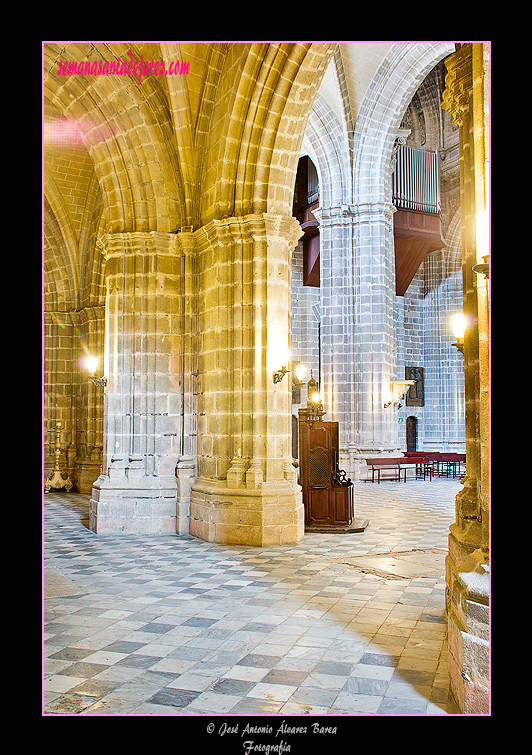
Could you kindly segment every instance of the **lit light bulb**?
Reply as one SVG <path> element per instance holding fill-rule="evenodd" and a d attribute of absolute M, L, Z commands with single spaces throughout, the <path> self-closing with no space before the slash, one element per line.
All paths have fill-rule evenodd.
<path fill-rule="evenodd" d="M 95 373 L 97 367 L 98 361 L 96 357 L 89 356 L 86 360 L 86 366 L 88 371 L 91 375 Z"/>
<path fill-rule="evenodd" d="M 451 322 L 454 336 L 458 339 L 463 339 L 465 330 L 465 316 L 461 313 L 457 313 L 451 316 Z"/>
<path fill-rule="evenodd" d="M 298 381 L 303 381 L 306 373 L 306 368 L 305 366 L 301 364 L 297 366 L 296 371 L 296 376 Z"/>

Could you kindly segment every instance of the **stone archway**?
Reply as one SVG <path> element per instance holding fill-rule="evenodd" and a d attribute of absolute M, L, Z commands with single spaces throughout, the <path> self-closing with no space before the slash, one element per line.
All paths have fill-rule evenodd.
<path fill-rule="evenodd" d="M 356 411 L 352 421 L 355 428 L 352 450 L 355 456 L 365 451 L 388 452 L 398 448 L 397 423 L 393 421 L 393 414 L 384 409 L 384 398 L 395 375 L 395 270 L 391 191 L 391 160 L 396 139 L 403 115 L 414 93 L 429 71 L 442 59 L 454 51 L 453 43 L 397 43 L 392 46 L 376 72 L 363 100 L 355 126 L 354 137 L 352 230 L 354 248 L 353 287 L 355 329 L 353 363 L 357 365 L 356 386 Z M 362 294 L 371 291 L 370 301 L 364 300 Z"/>

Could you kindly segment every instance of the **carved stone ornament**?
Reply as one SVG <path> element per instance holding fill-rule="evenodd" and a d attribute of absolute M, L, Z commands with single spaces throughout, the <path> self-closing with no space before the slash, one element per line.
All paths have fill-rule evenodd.
<path fill-rule="evenodd" d="M 469 99 L 472 86 L 472 52 L 471 45 L 467 44 L 462 46 L 458 51 L 445 60 L 446 67 L 448 72 L 445 78 L 445 89 L 443 93 L 441 105 L 443 110 L 446 110 L 450 115 L 452 120 L 457 126 L 461 126 L 463 122 L 463 114 L 469 105 Z"/>

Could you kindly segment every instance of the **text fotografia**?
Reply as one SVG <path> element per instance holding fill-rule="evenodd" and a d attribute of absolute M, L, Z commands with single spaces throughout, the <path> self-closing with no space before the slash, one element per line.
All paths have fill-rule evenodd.
<path fill-rule="evenodd" d="M 146 60 L 141 56 L 140 61 L 133 60 L 132 52 L 128 51 L 129 59 L 113 61 L 105 61 L 101 60 L 93 61 L 59 61 L 58 75 L 67 76 L 71 75 L 86 76 L 108 76 L 117 75 L 138 77 L 139 84 L 143 76 L 145 77 L 151 75 L 185 75 L 189 73 L 190 63 L 185 61 L 170 62 L 167 70 L 165 63 L 161 61 Z"/>

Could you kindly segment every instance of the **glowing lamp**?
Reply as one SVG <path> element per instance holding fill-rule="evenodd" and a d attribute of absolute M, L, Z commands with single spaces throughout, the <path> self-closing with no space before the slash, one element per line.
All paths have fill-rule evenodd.
<path fill-rule="evenodd" d="M 88 356 L 86 360 L 86 366 L 88 371 L 90 375 L 94 375 L 96 371 L 97 366 L 98 362 L 97 358 L 92 356 Z"/>
<path fill-rule="evenodd" d="M 464 351 L 464 346 L 465 320 L 465 316 L 461 313 L 457 313 L 451 316 L 451 324 L 454 335 L 456 339 L 456 343 L 453 344 L 463 355 Z"/>
<path fill-rule="evenodd" d="M 86 367 L 90 375 L 93 376 L 96 371 L 98 361 L 96 357 L 90 356 L 86 360 Z M 99 387 L 105 387 L 107 384 L 107 378 L 105 377 L 98 378 L 90 377 L 89 380 Z"/>

